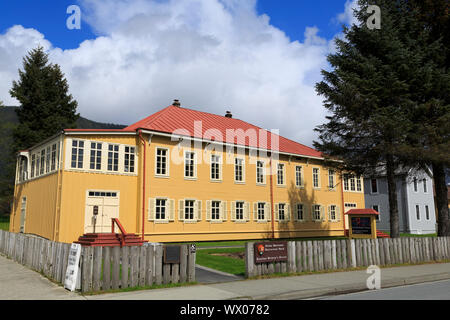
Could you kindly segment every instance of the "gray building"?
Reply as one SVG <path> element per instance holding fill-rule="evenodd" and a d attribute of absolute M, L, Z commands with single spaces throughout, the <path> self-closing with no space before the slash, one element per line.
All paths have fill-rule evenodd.
<path fill-rule="evenodd" d="M 436 219 L 433 189 L 432 178 L 430 173 L 422 170 L 408 169 L 401 169 L 396 172 L 397 204 L 398 204 L 400 232 L 404 233 L 423 234 L 436 233 Z M 372 208 L 379 212 L 380 214 L 377 220 L 377 229 L 381 231 L 390 231 L 389 205 L 387 180 L 385 174 L 381 173 L 374 176 L 364 178 L 365 204 L 366 208 Z"/>

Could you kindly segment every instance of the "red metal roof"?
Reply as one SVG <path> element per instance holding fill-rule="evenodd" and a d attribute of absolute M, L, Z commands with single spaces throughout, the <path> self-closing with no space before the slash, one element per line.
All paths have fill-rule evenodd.
<path fill-rule="evenodd" d="M 266 130 L 241 120 L 185 108 L 171 105 L 123 129 L 125 131 L 137 130 L 141 129 L 172 134 L 176 134 L 209 140 L 253 147 L 293 154 L 321 158 L 322 154 L 318 151 L 314 149 L 270 132 Z M 278 136 L 278 147 L 276 142 Z"/>
<path fill-rule="evenodd" d="M 346 212 L 345 214 L 349 215 L 353 214 L 364 215 L 362 214 L 375 215 L 379 215 L 379 214 L 376 210 L 367 208 L 363 209 L 352 209 Z"/>

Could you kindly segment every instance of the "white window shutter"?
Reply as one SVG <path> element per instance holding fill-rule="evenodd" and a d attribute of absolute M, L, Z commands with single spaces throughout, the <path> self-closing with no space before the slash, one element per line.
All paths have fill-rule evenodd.
<path fill-rule="evenodd" d="M 220 208 L 220 215 L 221 221 L 227 221 L 228 216 L 227 211 L 227 205 L 226 201 L 221 201 Z"/>
<path fill-rule="evenodd" d="M 256 202 L 254 203 L 253 204 L 253 215 L 254 221 L 257 221 L 258 219 L 258 203 Z"/>
<path fill-rule="evenodd" d="M 175 201 L 174 199 L 170 199 L 168 200 L 167 201 L 168 205 L 169 219 L 170 221 L 174 221 L 175 209 Z"/>
<path fill-rule="evenodd" d="M 197 208 L 196 209 L 197 218 L 196 219 L 197 221 L 201 221 L 202 219 L 202 202 L 201 200 L 197 200 L 196 202 L 195 200 L 195 204 Z"/>
<path fill-rule="evenodd" d="M 341 221 L 340 216 L 341 218 L 341 214 L 340 207 L 338 206 L 336 206 L 336 211 L 335 215 L 336 213 L 336 218 L 337 222 L 340 222 Z"/>
<path fill-rule="evenodd" d="M 178 219 L 180 221 L 184 221 L 184 200 L 179 200 L 179 204 L 178 211 L 179 212 Z"/>
<path fill-rule="evenodd" d="M 206 203 L 206 219 L 207 221 L 211 221 L 211 200 L 207 200 Z"/>
<path fill-rule="evenodd" d="M 149 213 L 148 220 L 150 221 L 154 221 L 155 219 L 155 211 L 156 199 L 154 198 L 150 198 L 149 201 Z"/>
<path fill-rule="evenodd" d="M 324 206 L 320 205 L 320 212 L 322 220 L 322 221 L 326 221 L 326 217 L 324 211 Z"/>
<path fill-rule="evenodd" d="M 288 221 L 290 221 L 291 217 L 291 213 L 290 204 L 286 204 L 285 215 L 285 219 Z"/>
<path fill-rule="evenodd" d="M 275 211 L 274 215 L 275 221 L 279 221 L 279 203 L 275 203 Z"/>
<path fill-rule="evenodd" d="M 328 208 L 328 220 L 331 221 L 331 205 L 330 205 L 326 208 Z"/>
<path fill-rule="evenodd" d="M 311 207 L 311 221 L 315 221 L 316 220 L 314 206 L 313 204 Z"/>
<path fill-rule="evenodd" d="M 235 221 L 236 219 L 236 203 L 235 201 L 231 201 L 231 217 L 230 215 L 231 221 Z"/>
<path fill-rule="evenodd" d="M 250 204 L 249 202 L 245 202 L 244 207 L 244 217 L 245 221 L 249 221 L 250 219 Z"/>
<path fill-rule="evenodd" d="M 265 202 L 264 216 L 265 220 L 270 221 L 271 221 L 271 208 L 270 204 L 266 203 Z"/>

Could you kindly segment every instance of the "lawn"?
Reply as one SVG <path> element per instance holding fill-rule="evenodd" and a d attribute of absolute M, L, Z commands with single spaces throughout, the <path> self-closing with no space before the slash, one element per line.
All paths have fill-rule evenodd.
<path fill-rule="evenodd" d="M 0 230 L 4 230 L 9 231 L 9 216 L 0 216 Z"/>
<path fill-rule="evenodd" d="M 244 248 L 224 248 L 220 249 L 205 249 L 197 250 L 196 255 L 196 263 L 202 266 L 218 270 L 224 272 L 236 275 L 245 275 L 245 262 L 243 257 L 245 252 Z"/>

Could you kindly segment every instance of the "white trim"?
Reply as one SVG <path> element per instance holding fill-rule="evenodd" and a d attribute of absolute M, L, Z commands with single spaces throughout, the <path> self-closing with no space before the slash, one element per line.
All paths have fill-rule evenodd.
<path fill-rule="evenodd" d="M 235 155 L 234 160 L 234 169 L 233 167 L 234 183 L 237 184 L 244 184 L 246 183 L 245 168 L 246 163 L 245 158 L 246 157 L 236 157 Z M 242 169 L 242 181 L 240 181 L 236 180 L 236 162 L 237 158 L 238 160 L 242 160 L 242 165 L 241 163 Z"/>
<path fill-rule="evenodd" d="M 170 176 L 170 152 L 169 148 L 161 146 L 155 145 L 154 148 L 155 152 L 154 167 L 154 173 L 155 177 L 169 178 Z M 164 174 L 158 174 L 157 171 L 157 167 L 158 161 L 157 163 L 158 153 L 159 148 L 161 150 L 166 150 L 166 173 Z"/>
<path fill-rule="evenodd" d="M 321 189 L 321 174 L 320 174 L 321 172 L 320 167 L 312 167 L 312 185 L 313 189 L 317 189 L 315 190 Z M 318 169 L 318 174 L 317 172 L 318 177 L 317 178 L 318 184 L 317 188 L 315 185 L 314 187 L 314 169 Z"/>

